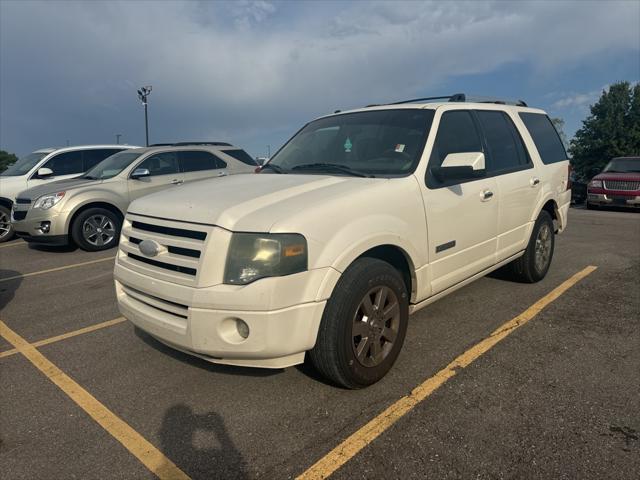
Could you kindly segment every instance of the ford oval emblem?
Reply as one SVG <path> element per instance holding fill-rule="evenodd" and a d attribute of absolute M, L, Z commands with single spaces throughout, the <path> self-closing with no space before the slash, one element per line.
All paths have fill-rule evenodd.
<path fill-rule="evenodd" d="M 161 247 L 158 243 L 153 240 L 143 240 L 139 245 L 139 249 L 141 253 L 142 253 L 146 256 L 153 257 L 157 255 L 161 251 Z"/>

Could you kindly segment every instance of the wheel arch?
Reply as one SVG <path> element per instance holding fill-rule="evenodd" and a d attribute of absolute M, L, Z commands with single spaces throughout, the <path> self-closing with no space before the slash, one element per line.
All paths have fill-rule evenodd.
<path fill-rule="evenodd" d="M 0 205 L 5 207 L 11 210 L 13 203 L 13 201 L 5 197 L 0 197 Z"/>
<path fill-rule="evenodd" d="M 68 221 L 65 227 L 65 231 L 70 234 L 73 223 L 80 214 L 88 209 L 93 208 L 103 208 L 112 212 L 117 215 L 123 222 L 125 215 L 118 207 L 111 203 L 102 201 L 91 201 L 80 205 L 74 210 L 72 214 L 68 216 Z"/>

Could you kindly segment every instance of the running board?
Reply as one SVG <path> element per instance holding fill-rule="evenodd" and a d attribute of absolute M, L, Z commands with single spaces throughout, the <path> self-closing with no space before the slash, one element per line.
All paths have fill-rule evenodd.
<path fill-rule="evenodd" d="M 420 302 L 409 306 L 409 313 L 410 315 L 431 304 L 445 296 L 467 285 L 475 280 L 488 274 L 498 269 L 523 255 L 526 252 L 523 250 L 492 266 L 436 294 Z"/>

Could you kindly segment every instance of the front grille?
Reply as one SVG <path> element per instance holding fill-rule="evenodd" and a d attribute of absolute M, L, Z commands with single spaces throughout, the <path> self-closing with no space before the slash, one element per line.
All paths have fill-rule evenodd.
<path fill-rule="evenodd" d="M 13 214 L 13 219 L 19 221 L 19 220 L 23 220 L 26 218 L 27 212 L 28 211 L 15 211 L 14 209 Z"/>
<path fill-rule="evenodd" d="M 186 267 L 169 263 L 153 260 L 136 254 L 128 253 L 128 257 L 140 262 L 144 263 L 172 271 L 189 275 L 196 275 L 197 271 L 195 268 Z"/>
<path fill-rule="evenodd" d="M 19 204 L 29 204 L 31 203 L 31 199 L 25 198 L 16 198 L 16 203 Z"/>
<path fill-rule="evenodd" d="M 627 191 L 631 191 L 640 190 L 640 181 L 634 181 L 612 180 L 604 180 L 604 188 L 608 190 Z"/>
<path fill-rule="evenodd" d="M 205 246 L 209 243 L 209 236 L 213 231 L 213 227 L 209 226 L 149 217 L 143 217 L 133 214 L 129 214 L 123 225 L 122 231 L 123 237 L 120 243 L 120 251 L 119 262 L 131 269 L 164 281 L 190 286 L 196 286 L 200 280 L 200 262 L 204 253 Z M 144 240 L 156 242 L 160 248 L 157 255 L 151 256 L 146 255 L 140 250 L 139 246 Z"/>

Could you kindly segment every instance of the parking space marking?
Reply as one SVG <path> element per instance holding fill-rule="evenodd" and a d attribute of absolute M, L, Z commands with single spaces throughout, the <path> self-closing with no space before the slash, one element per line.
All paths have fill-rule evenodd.
<path fill-rule="evenodd" d="M 75 264 L 58 267 L 40 271 L 17 275 L 5 278 L 0 278 L 0 283 L 12 280 L 24 278 L 63 270 L 104 262 L 110 260 L 112 261 L 117 257 L 113 256 L 111 257 L 103 258 L 95 260 L 88 261 Z"/>
<path fill-rule="evenodd" d="M 123 317 L 119 317 L 114 319 L 89 326 L 63 334 L 52 337 L 34 342 L 30 344 L 36 348 L 80 335 L 122 323 L 127 320 Z M 1 352 L 0 353 L 0 359 L 20 352 L 15 348 Z"/>
<path fill-rule="evenodd" d="M 398 400 L 346 439 L 299 476 L 297 480 L 325 479 L 331 475 L 343 465 L 400 419 L 433 393 L 448 380 L 456 375 L 460 369 L 465 368 L 518 328 L 524 325 L 574 285 L 597 269 L 595 266 L 588 266 L 565 281 L 526 310 L 494 331 L 490 336 L 481 341 L 459 356 L 444 368 L 418 386 L 408 395 Z"/>
<path fill-rule="evenodd" d="M 162 480 L 189 480 L 188 476 L 181 470 L 159 450 L 123 420 L 118 417 L 76 382 L 45 357 L 31 344 L 21 337 L 0 320 L 0 335 L 11 344 L 38 369 L 91 417 L 95 421 L 117 440 L 154 474 Z"/>
<path fill-rule="evenodd" d="M 19 245 L 28 245 L 27 242 L 20 240 L 15 240 L 17 241 L 10 242 L 6 244 L 2 245 L 0 245 L 0 249 L 5 248 L 11 247 Z"/>

